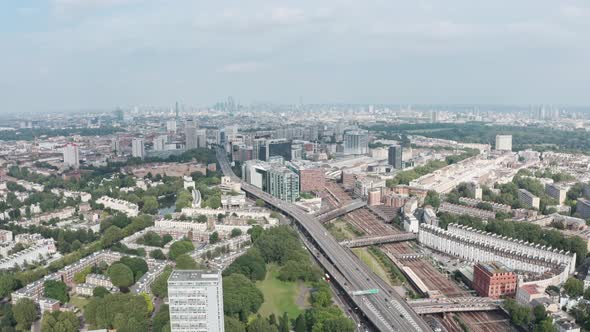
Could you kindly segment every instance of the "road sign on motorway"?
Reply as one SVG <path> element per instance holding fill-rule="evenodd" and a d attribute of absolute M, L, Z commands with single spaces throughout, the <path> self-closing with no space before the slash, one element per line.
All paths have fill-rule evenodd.
<path fill-rule="evenodd" d="M 370 290 L 354 291 L 351 293 L 353 296 L 368 295 L 372 294 L 376 294 L 380 291 L 377 289 L 368 289 Z"/>

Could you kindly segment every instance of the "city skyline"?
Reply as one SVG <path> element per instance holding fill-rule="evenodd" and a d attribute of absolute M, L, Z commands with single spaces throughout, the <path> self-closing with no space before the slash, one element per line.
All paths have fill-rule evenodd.
<path fill-rule="evenodd" d="M 590 76 L 590 68 L 584 63 L 590 54 L 588 34 L 590 7 L 583 1 L 510 3 L 503 1 L 473 7 L 468 1 L 455 1 L 443 5 L 426 1 L 409 4 L 397 2 L 349 3 L 326 2 L 319 6 L 310 2 L 276 4 L 262 1 L 246 6 L 238 2 L 211 5 L 178 0 L 173 7 L 161 1 L 133 0 L 50 0 L 9 2 L 0 5 L 0 31 L 5 47 L 0 68 L 4 74 L 0 79 L 2 107 L 0 113 L 89 110 L 144 105 L 168 105 L 175 100 L 182 100 L 189 105 L 210 105 L 231 95 L 241 103 L 265 102 L 298 104 L 302 98 L 304 103 L 495 104 L 533 104 L 588 105 L 590 101 L 584 90 Z"/>

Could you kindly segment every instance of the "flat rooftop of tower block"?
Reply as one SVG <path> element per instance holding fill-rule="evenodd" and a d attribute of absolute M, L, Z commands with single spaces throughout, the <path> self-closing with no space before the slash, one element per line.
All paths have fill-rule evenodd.
<path fill-rule="evenodd" d="M 207 281 L 218 279 L 220 278 L 219 271 L 215 270 L 174 270 L 170 276 L 168 280 L 171 281 L 190 281 L 205 280 L 209 280 Z"/>

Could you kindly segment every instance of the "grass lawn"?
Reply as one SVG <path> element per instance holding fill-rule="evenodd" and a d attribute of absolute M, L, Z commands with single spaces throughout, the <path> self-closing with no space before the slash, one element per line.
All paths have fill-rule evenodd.
<path fill-rule="evenodd" d="M 386 269 L 377 258 L 370 253 L 367 248 L 352 248 L 353 253 L 359 257 L 363 263 L 367 265 L 372 271 L 389 284 L 394 285 L 392 284 Z"/>
<path fill-rule="evenodd" d="M 81 310 L 83 310 L 85 306 L 89 301 L 88 299 L 83 297 L 77 296 L 73 296 L 69 299 L 71 300 L 68 302 L 77 307 Z"/>
<path fill-rule="evenodd" d="M 331 234 L 335 237 L 337 241 L 341 241 L 348 240 L 356 238 L 362 234 L 362 233 L 344 220 L 338 218 L 330 223 L 326 223 L 325 226 Z"/>
<path fill-rule="evenodd" d="M 262 292 L 265 300 L 258 313 L 267 318 L 270 314 L 274 313 L 278 318 L 285 312 L 287 312 L 290 319 L 294 319 L 306 308 L 302 308 L 297 305 L 297 299 L 299 296 L 301 286 L 306 284 L 299 282 L 284 282 L 277 279 L 279 268 L 276 264 L 269 264 L 267 267 L 267 272 L 265 280 L 257 282 L 256 285 Z M 309 303 L 307 297 L 305 300 L 306 305 Z"/>

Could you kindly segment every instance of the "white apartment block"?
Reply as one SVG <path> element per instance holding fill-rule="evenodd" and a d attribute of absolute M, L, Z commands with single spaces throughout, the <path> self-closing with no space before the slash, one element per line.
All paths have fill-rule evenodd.
<path fill-rule="evenodd" d="M 188 189 L 191 188 L 196 189 L 196 185 L 194 180 L 189 176 L 183 176 L 183 185 L 184 189 Z"/>
<path fill-rule="evenodd" d="M 102 204 L 106 208 L 124 213 L 125 214 L 130 217 L 134 217 L 139 214 L 139 210 L 138 205 L 127 201 L 118 199 L 112 198 L 108 196 L 103 196 L 96 200 L 96 204 Z"/>
<path fill-rule="evenodd" d="M 133 157 L 142 158 L 142 160 L 145 156 L 145 149 L 144 140 L 141 138 L 134 138 L 132 141 L 132 155 Z"/>
<path fill-rule="evenodd" d="M 63 154 L 64 164 L 69 167 L 75 168 L 75 169 L 79 168 L 79 148 L 77 144 L 73 143 L 69 143 L 64 146 L 63 150 Z"/>
<path fill-rule="evenodd" d="M 117 252 L 103 250 L 94 253 L 75 262 L 39 280 L 33 282 L 11 293 L 11 300 L 14 305 L 20 298 L 28 298 L 33 300 L 40 304 L 44 301 L 43 295 L 44 291 L 44 282 L 49 280 L 64 281 L 69 287 L 74 287 L 74 275 L 79 272 L 90 266 L 97 265 L 104 262 L 110 265 L 118 261 L 125 256 L 136 257 L 131 255 L 127 255 Z M 165 262 L 153 259 L 146 259 L 149 271 L 132 287 L 131 291 L 137 293 L 136 289 L 141 289 L 146 290 L 154 279 L 162 273 L 166 265 Z M 145 277 L 150 274 L 149 278 Z M 138 288 L 138 283 L 141 286 Z"/>
<path fill-rule="evenodd" d="M 540 203 L 540 199 L 525 189 L 519 189 L 519 194 L 518 192 L 519 200 L 525 207 L 530 208 L 534 208 L 539 209 Z"/>
<path fill-rule="evenodd" d="M 199 208 L 182 208 L 181 214 L 192 217 L 196 217 L 200 215 L 212 216 L 216 216 L 220 213 L 224 213 L 235 214 L 240 217 L 244 217 L 259 220 L 265 219 L 268 220 L 275 219 L 270 217 L 270 213 L 268 210 L 259 208 L 244 209 L 228 210 L 219 209 Z"/>
<path fill-rule="evenodd" d="M 86 283 L 92 285 L 96 287 L 100 286 L 108 289 L 113 287 L 113 285 L 108 276 L 99 274 L 88 274 L 86 277 Z"/>
<path fill-rule="evenodd" d="M 74 289 L 74 291 L 76 294 L 89 297 L 93 295 L 93 293 L 95 286 L 87 283 L 83 283 L 81 284 L 77 284 Z"/>
<path fill-rule="evenodd" d="M 0 269 L 11 269 L 15 267 L 15 265 L 21 266 L 25 263 L 32 263 L 40 261 L 48 258 L 57 252 L 53 239 L 45 239 L 32 246 L 28 248 L 13 254 L 0 260 Z"/>
<path fill-rule="evenodd" d="M 224 332 L 223 295 L 221 271 L 181 270 L 174 270 L 168 280 L 168 290 L 171 332 L 207 332 L 211 331 Z"/>
<path fill-rule="evenodd" d="M 495 142 L 496 142 L 495 147 L 496 150 L 503 151 L 512 151 L 512 135 L 496 135 Z"/>
<path fill-rule="evenodd" d="M 72 191 L 66 190 L 59 188 L 54 188 L 50 191 L 54 194 L 58 196 L 62 195 L 64 196 L 62 197 L 78 199 L 79 197 L 82 202 L 88 202 L 91 198 L 92 197 L 90 193 L 77 191 Z"/>
<path fill-rule="evenodd" d="M 558 284 L 564 282 L 575 269 L 576 254 L 514 239 L 476 230 L 470 227 L 454 224 L 449 224 L 447 230 L 432 225 L 420 224 L 419 242 L 430 248 L 474 263 L 492 261 L 498 261 L 510 268 L 519 271 L 533 273 L 537 275 L 549 274 L 553 276 L 550 280 L 552 284 Z"/>
<path fill-rule="evenodd" d="M 246 205 L 246 196 L 244 192 L 239 192 L 239 194 L 222 194 L 221 197 L 221 204 L 224 209 L 236 208 L 240 208 Z"/>
<path fill-rule="evenodd" d="M 0 243 L 9 243 L 13 242 L 13 234 L 11 231 L 5 230 L 0 230 Z"/>
<path fill-rule="evenodd" d="M 22 186 L 28 191 L 35 191 L 40 192 L 44 191 L 45 187 L 43 185 L 28 181 L 24 180 L 17 180 L 17 182 L 16 183 Z"/>
<path fill-rule="evenodd" d="M 168 136 L 166 135 L 161 135 L 154 138 L 153 143 L 153 149 L 156 151 L 162 151 L 166 149 L 166 144 L 168 140 Z"/>
<path fill-rule="evenodd" d="M 67 207 L 65 208 L 57 211 L 49 212 L 42 214 L 34 216 L 31 218 L 32 222 L 37 223 L 45 222 L 49 221 L 53 219 L 57 219 L 61 220 L 70 218 L 74 216 L 76 212 L 74 207 Z"/>

